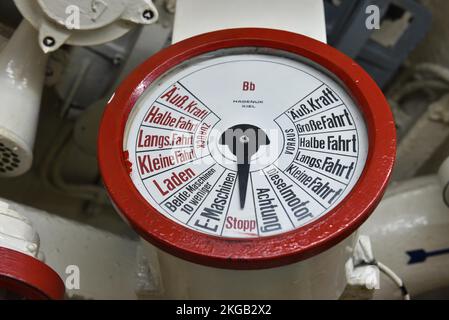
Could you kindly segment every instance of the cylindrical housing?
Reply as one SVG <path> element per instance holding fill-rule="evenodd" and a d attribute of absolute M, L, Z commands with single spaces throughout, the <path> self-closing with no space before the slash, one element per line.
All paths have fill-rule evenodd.
<path fill-rule="evenodd" d="M 11 177 L 20 175 L 28 171 L 31 166 L 33 157 L 33 148 L 35 140 L 46 66 L 47 58 L 38 45 L 38 37 L 37 32 L 27 21 L 23 21 L 0 54 L 0 98 L 1 102 L 0 109 L 0 176 Z"/>
<path fill-rule="evenodd" d="M 356 237 L 355 233 L 343 241 L 325 252 L 309 259 L 292 264 L 276 268 L 256 270 L 239 270 L 221 269 L 195 264 L 171 255 L 148 244 L 148 250 L 157 250 L 161 284 L 162 297 L 172 299 L 304 299 L 339 299 L 346 286 L 346 279 L 344 265 L 351 255 L 351 251 Z"/>

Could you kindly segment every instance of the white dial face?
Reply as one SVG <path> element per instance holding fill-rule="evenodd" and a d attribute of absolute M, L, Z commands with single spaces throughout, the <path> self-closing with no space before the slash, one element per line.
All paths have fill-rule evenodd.
<path fill-rule="evenodd" d="M 284 56 L 265 53 L 248 53 L 218 54 L 193 60 L 175 68 L 144 91 L 129 117 L 125 134 L 124 148 L 132 165 L 130 176 L 138 191 L 162 215 L 188 228 L 211 235 L 230 238 L 249 238 L 271 236 L 291 231 L 306 225 L 327 214 L 347 196 L 358 180 L 364 168 L 368 150 L 368 139 L 364 120 L 356 104 L 340 83 L 312 64 Z"/>

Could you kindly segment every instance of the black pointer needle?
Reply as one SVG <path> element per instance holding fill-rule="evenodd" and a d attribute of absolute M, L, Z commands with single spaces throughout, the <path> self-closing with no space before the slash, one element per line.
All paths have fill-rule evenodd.
<path fill-rule="evenodd" d="M 238 162 L 237 167 L 237 171 L 239 183 L 239 188 L 240 206 L 243 210 L 245 206 L 246 198 L 248 183 L 250 168 L 248 149 L 248 142 L 245 142 L 243 148 L 244 146 L 244 159 L 237 159 Z"/>
<path fill-rule="evenodd" d="M 241 209 L 244 209 L 246 200 L 246 196 L 248 184 L 250 168 L 250 161 L 252 156 L 257 153 L 261 145 L 269 145 L 270 141 L 267 135 L 259 128 L 255 126 L 247 124 L 240 124 L 227 129 L 222 135 L 219 143 L 222 145 L 227 145 L 229 149 L 237 158 L 237 172 L 239 183 L 239 187 L 240 205 Z"/>

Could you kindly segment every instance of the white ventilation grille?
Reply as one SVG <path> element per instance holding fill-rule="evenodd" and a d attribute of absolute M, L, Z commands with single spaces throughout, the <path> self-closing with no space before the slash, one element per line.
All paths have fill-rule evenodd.
<path fill-rule="evenodd" d="M 32 160 L 33 156 L 32 152 L 26 146 L 22 147 L 20 141 L 15 141 L 10 139 L 9 135 L 4 135 L 5 132 L 0 129 L 0 178 L 7 177 L 15 177 L 19 176 L 23 174 L 29 170 L 32 164 Z"/>
<path fill-rule="evenodd" d="M 18 154 L 15 152 L 10 148 L 4 144 L 5 143 L 0 142 L 0 173 L 3 174 L 12 173 L 20 167 L 21 161 Z"/>

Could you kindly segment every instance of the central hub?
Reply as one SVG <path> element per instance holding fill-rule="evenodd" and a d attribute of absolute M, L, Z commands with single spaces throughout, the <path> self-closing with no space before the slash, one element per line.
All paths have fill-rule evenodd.
<path fill-rule="evenodd" d="M 250 171 L 250 164 L 252 156 L 256 154 L 262 145 L 270 145 L 270 140 L 263 130 L 256 126 L 247 124 L 239 124 L 228 129 L 221 135 L 219 143 L 222 145 L 226 145 L 231 153 L 236 157 L 237 165 L 237 171 L 239 183 L 240 207 L 243 209 L 245 205 L 246 196 L 248 184 L 248 180 Z"/>
<path fill-rule="evenodd" d="M 265 132 L 260 128 L 256 126 L 247 124 L 239 124 L 227 129 L 221 136 L 219 141 L 220 145 L 226 145 L 231 153 L 236 157 L 237 164 L 249 164 L 252 158 L 259 150 L 261 146 L 268 145 L 270 144 L 270 140 Z"/>

